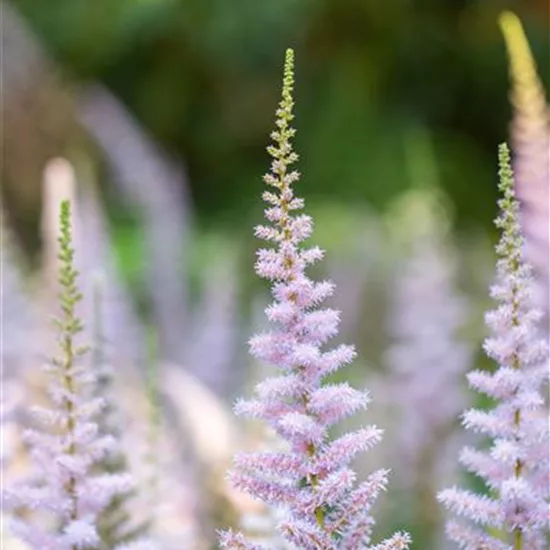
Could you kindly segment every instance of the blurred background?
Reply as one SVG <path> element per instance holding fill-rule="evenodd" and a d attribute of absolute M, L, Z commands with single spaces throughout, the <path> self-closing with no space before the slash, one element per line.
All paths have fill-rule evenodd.
<path fill-rule="evenodd" d="M 258 219 L 260 176 L 267 167 L 265 150 L 279 92 L 282 60 L 286 46 L 295 48 L 297 55 L 297 144 L 304 176 L 300 186 L 309 202 L 365 203 L 379 210 L 412 183 L 407 150 L 419 129 L 427 133 L 434 149 L 440 184 L 450 196 L 458 227 L 490 227 L 494 205 L 495 144 L 505 139 L 510 115 L 505 48 L 495 20 L 503 8 L 515 9 L 524 24 L 544 82 L 548 83 L 549 50 L 548 45 L 549 10 L 547 1 L 390 0 L 382 3 L 366 0 L 284 0 L 276 2 L 197 0 L 100 0 L 93 2 L 62 0 L 40 3 L 30 0 L 11 1 L 29 33 L 53 64 L 42 83 L 35 72 L 31 86 L 10 98 L 11 72 L 4 70 L 4 111 L 9 111 L 3 132 L 4 162 L 2 178 L 6 201 L 29 248 L 36 246 L 37 193 L 40 168 L 45 156 L 70 155 L 75 147 L 86 151 L 103 180 L 109 177 L 108 168 L 87 139 L 89 131 L 79 123 L 74 104 L 87 86 L 102 84 L 123 104 L 158 146 L 187 167 L 186 195 L 200 227 L 248 231 L 251 222 Z M 4 56 L 7 70 L 15 56 L 18 75 L 25 70 L 25 52 L 16 44 L 6 44 Z M 124 225 L 124 215 L 115 212 L 117 226 Z"/>
<path fill-rule="evenodd" d="M 176 365 L 203 385 L 233 423 L 229 407 L 235 396 L 249 393 L 252 381 L 264 372 L 247 357 L 246 340 L 266 323 L 261 312 L 268 300 L 267 285 L 255 278 L 252 227 L 262 220 L 262 175 L 268 168 L 267 146 L 280 91 L 284 51 L 289 46 L 296 50 L 296 147 L 303 176 L 297 187 L 317 225 L 315 241 L 329 252 L 319 275 L 332 277 L 339 287 L 334 303 L 343 310 L 342 338 L 356 343 L 362 357 L 349 376 L 396 398 L 383 379 L 391 331 L 394 283 L 406 269 L 401 264 L 414 247 L 413 240 L 426 238 L 444 252 L 443 280 L 449 270 L 457 293 L 466 295 L 470 313 L 458 329 L 477 365 L 486 364 L 479 347 L 493 261 L 497 143 L 508 139 L 511 112 L 506 49 L 496 21 L 502 9 L 513 9 L 522 20 L 546 90 L 550 81 L 549 8 L 547 0 L 385 0 L 280 0 L 276 2 L 203 0 L 13 0 L 2 2 L 2 156 L 1 177 L 4 227 L 9 228 L 10 254 L 17 273 L 13 279 L 29 303 L 14 305 L 10 324 L 37 305 L 30 297 L 40 293 L 48 240 L 47 181 L 73 181 L 82 235 L 80 253 L 84 275 L 101 270 L 106 278 L 106 331 L 122 363 L 140 364 L 142 373 L 151 362 Z M 387 505 L 382 530 L 405 524 L 417 536 L 418 548 L 444 548 L 433 543 L 441 529 L 441 519 L 409 517 L 396 500 Z M 199 531 L 209 533 L 239 516 L 224 512 L 237 506 L 223 501 L 218 507 L 203 505 Z M 28 318 L 12 340 L 11 362 L 18 363 L 29 324 Z M 183 390 L 166 408 L 184 406 L 190 390 Z M 422 489 L 431 511 L 434 491 Z M 177 385 L 172 370 L 166 401 Z M 234 451 L 228 442 L 223 461 Z M 389 417 L 381 406 L 381 425 Z"/>

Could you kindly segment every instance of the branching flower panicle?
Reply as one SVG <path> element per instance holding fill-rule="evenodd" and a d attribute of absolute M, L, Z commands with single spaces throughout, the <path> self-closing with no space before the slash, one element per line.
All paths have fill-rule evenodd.
<path fill-rule="evenodd" d="M 323 345 L 338 332 L 339 312 L 317 307 L 334 292 L 332 282 L 314 282 L 306 274 L 306 268 L 324 256 L 318 247 L 305 248 L 302 243 L 312 234 L 312 221 L 309 216 L 296 213 L 304 207 L 304 200 L 295 196 L 292 185 L 299 179 L 299 173 L 290 167 L 299 159 L 290 142 L 296 132 L 291 125 L 293 118 L 294 52 L 289 49 L 286 53 L 282 97 L 277 111 L 276 130 L 270 135 L 275 143 L 267 148 L 272 158 L 271 171 L 263 178 L 270 189 L 264 192 L 263 197 L 268 204 L 265 214 L 270 225 L 256 227 L 256 236 L 271 243 L 274 247 L 260 249 L 257 254 L 256 271 L 259 276 L 272 282 L 273 303 L 266 308 L 267 317 L 274 326 L 273 330 L 254 336 L 250 341 L 251 354 L 258 360 L 275 366 L 279 374 L 256 385 L 255 399 L 238 401 L 235 408 L 237 414 L 266 421 L 289 446 L 288 452 L 263 452 L 238 454 L 230 478 L 235 486 L 270 505 L 281 507 L 286 518 L 278 527 L 284 539 L 296 547 L 306 550 L 361 549 L 396 550 L 408 547 L 409 537 L 405 534 L 397 534 L 379 545 L 370 544 L 374 521 L 369 511 L 379 494 L 386 489 L 388 471 L 379 469 L 356 487 L 356 475 L 349 464 L 357 454 L 370 448 L 380 441 L 382 433 L 376 426 L 369 426 L 331 441 L 328 430 L 342 419 L 365 407 L 369 400 L 367 393 L 351 388 L 347 383 L 329 384 L 323 382 L 327 376 L 354 359 L 354 347 L 343 345 L 325 352 Z M 222 548 L 251 550 L 265 547 L 248 541 L 241 535 L 230 531 L 222 534 Z"/>
<path fill-rule="evenodd" d="M 495 406 L 489 411 L 473 409 L 464 413 L 463 424 L 468 429 L 490 437 L 491 445 L 488 450 L 464 448 L 459 459 L 467 469 L 484 480 L 489 491 L 487 496 L 456 488 L 444 490 L 439 495 L 440 501 L 451 511 L 466 517 L 472 524 L 449 522 L 447 535 L 465 550 L 493 549 L 506 550 L 541 550 L 547 546 L 549 531 L 549 454 L 548 413 L 542 393 L 543 387 L 549 381 L 547 344 L 538 338 L 538 324 L 543 314 L 531 306 L 533 285 L 530 266 L 523 259 L 523 239 L 519 222 L 519 206 L 516 197 L 508 147 L 504 144 L 499 147 L 500 181 L 500 214 L 495 223 L 502 235 L 496 249 L 498 255 L 496 281 L 491 288 L 491 294 L 498 304 L 496 309 L 486 314 L 486 323 L 492 332 L 483 345 L 487 355 L 499 365 L 495 372 L 471 371 L 467 378 L 472 388 L 495 400 Z"/>
<path fill-rule="evenodd" d="M 92 475 L 91 467 L 116 448 L 115 440 L 111 436 L 99 434 L 95 418 L 103 405 L 102 399 L 90 397 L 89 385 L 94 383 L 93 375 L 83 366 L 83 356 L 87 350 L 76 342 L 84 326 L 75 311 L 82 298 L 78 288 L 72 241 L 70 202 L 64 199 L 61 203 L 60 216 L 59 256 L 60 316 L 55 321 L 58 337 L 59 355 L 45 368 L 50 375 L 49 390 L 53 408 L 35 407 L 33 413 L 42 430 L 29 430 L 25 435 L 35 467 L 34 475 L 29 481 L 10 488 L 3 493 L 4 504 L 8 509 L 27 512 L 24 519 L 14 521 L 12 527 L 15 534 L 35 550 L 78 550 L 98 547 L 100 542 L 95 519 L 115 495 L 126 492 L 132 484 L 127 474 L 113 474 Z"/>

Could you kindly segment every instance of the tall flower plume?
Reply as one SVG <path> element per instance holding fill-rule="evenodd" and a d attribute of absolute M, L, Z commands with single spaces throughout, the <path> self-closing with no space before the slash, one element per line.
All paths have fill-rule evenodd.
<path fill-rule="evenodd" d="M 31 512 L 25 520 L 14 521 L 12 527 L 15 534 L 35 550 L 76 550 L 98 547 L 100 542 L 96 526 L 97 515 L 106 507 L 114 496 L 129 489 L 131 482 L 128 475 L 92 475 L 91 467 L 116 447 L 113 437 L 100 435 L 94 418 L 103 406 L 103 400 L 90 398 L 87 387 L 93 382 L 93 375 L 82 365 L 82 357 L 87 351 L 77 343 L 78 338 L 84 327 L 76 312 L 76 308 L 82 297 L 78 289 L 72 241 L 70 202 L 64 199 L 61 203 L 60 214 L 59 260 L 60 316 L 55 321 L 59 354 L 46 367 L 50 377 L 49 392 L 53 405 L 51 409 L 36 407 L 33 412 L 37 422 L 42 426 L 42 430 L 29 430 L 25 435 L 30 448 L 35 470 L 31 479 L 4 492 L 4 504 L 9 509 Z"/>
<path fill-rule="evenodd" d="M 451 457 L 458 445 L 455 428 L 456 418 L 466 405 L 465 384 L 461 383 L 470 363 L 471 355 L 469 346 L 458 340 L 457 333 L 466 320 L 467 310 L 464 299 L 457 293 L 454 284 L 456 262 L 450 255 L 445 253 L 442 244 L 434 234 L 420 239 L 411 255 L 401 267 L 395 287 L 390 329 L 395 341 L 387 351 L 391 404 L 391 408 L 397 412 L 396 443 L 392 453 L 400 467 L 400 485 L 409 492 L 416 505 L 410 507 L 415 525 L 421 530 L 425 541 L 431 540 L 430 548 L 439 535 L 441 520 L 434 491 L 442 483 L 442 477 L 453 473 L 449 465 L 455 461 Z"/>
<path fill-rule="evenodd" d="M 354 359 L 355 350 L 345 344 L 326 352 L 321 347 L 338 332 L 339 314 L 335 310 L 317 308 L 334 290 L 331 282 L 313 282 L 306 274 L 306 267 L 322 258 L 323 253 L 318 247 L 306 248 L 301 244 L 312 234 L 312 219 L 296 212 L 304 207 L 303 200 L 295 196 L 292 186 L 299 178 L 299 173 L 289 168 L 298 158 L 290 142 L 296 131 L 290 126 L 293 119 L 294 52 L 289 49 L 286 53 L 282 98 L 277 111 L 276 130 L 270 135 L 275 143 L 267 148 L 273 159 L 270 172 L 263 178 L 272 191 L 264 191 L 263 198 L 268 204 L 265 214 L 270 225 L 256 227 L 256 236 L 273 244 L 275 248 L 259 249 L 255 268 L 258 275 L 272 282 L 273 303 L 267 307 L 266 314 L 275 329 L 253 337 L 250 342 L 251 354 L 259 360 L 274 365 L 279 375 L 260 382 L 255 388 L 256 398 L 236 403 L 236 414 L 266 421 L 289 446 L 286 452 L 259 452 L 238 454 L 230 478 L 236 487 L 269 504 L 283 508 L 285 518 L 278 528 L 286 541 L 303 550 L 361 549 L 394 550 L 408 547 L 409 535 L 398 533 L 378 545 L 371 545 L 371 535 L 374 522 L 370 510 L 379 493 L 386 488 L 388 471 L 382 469 L 375 472 L 356 487 L 356 475 L 349 465 L 357 453 L 367 450 L 380 441 L 382 431 L 373 425 L 330 441 L 328 431 L 340 420 L 365 407 L 369 401 L 368 394 L 351 388 L 347 383 L 327 384 L 323 379 Z M 243 535 L 230 531 L 222 534 L 222 548 L 256 550 L 267 547 L 247 541 Z"/>
<path fill-rule="evenodd" d="M 101 275 L 95 274 L 92 287 L 93 321 L 91 360 L 92 371 L 95 378 L 94 397 L 103 400 L 103 406 L 96 418 L 98 433 L 102 436 L 114 436 L 119 442 L 122 435 L 123 427 L 116 403 L 113 368 L 108 359 L 108 344 L 103 326 L 104 312 L 104 281 Z M 131 515 L 131 499 L 136 496 L 134 490 L 129 490 L 115 495 L 110 502 L 99 514 L 96 521 L 98 533 L 101 540 L 101 550 L 109 550 L 119 544 L 135 541 L 145 542 L 141 538 L 148 531 L 148 522 L 135 523 Z M 129 466 L 126 454 L 120 444 L 114 451 L 106 455 L 94 465 L 93 471 L 98 473 L 117 474 L 123 474 L 129 471 Z"/>
<path fill-rule="evenodd" d="M 510 97 L 514 112 L 511 130 L 513 148 L 515 155 L 514 168 L 517 194 L 522 206 L 522 224 L 526 239 L 526 251 L 528 260 L 534 265 L 537 277 L 541 277 L 544 293 L 545 307 L 548 307 L 550 276 L 549 240 L 550 224 L 550 110 L 542 83 L 537 73 L 537 68 L 520 20 L 514 13 L 506 11 L 501 14 L 499 22 L 505 41 L 509 58 L 509 69 L 512 85 Z"/>
<path fill-rule="evenodd" d="M 492 332 L 484 344 L 485 353 L 499 365 L 493 373 L 474 370 L 467 375 L 470 386 L 494 400 L 495 406 L 489 411 L 473 409 L 464 413 L 463 424 L 468 429 L 490 437 L 490 448 L 486 450 L 463 448 L 460 458 L 462 464 L 471 472 L 483 479 L 489 491 L 489 495 L 481 495 L 454 487 L 440 492 L 439 499 L 449 510 L 465 517 L 478 526 L 468 525 L 452 521 L 448 523 L 447 535 L 465 550 L 478 550 L 482 548 L 498 550 L 541 550 L 546 547 L 549 525 L 549 455 L 548 413 L 542 393 L 543 384 L 548 383 L 547 344 L 537 338 L 537 325 L 543 314 L 531 306 L 533 284 L 531 269 L 522 256 L 523 241 L 519 221 L 519 205 L 515 196 L 513 175 L 508 147 L 504 144 L 499 147 L 500 182 L 499 186 L 502 196 L 499 202 L 500 214 L 495 223 L 503 234 L 496 249 L 498 256 L 496 280 L 490 291 L 498 306 L 486 314 L 486 323 Z"/>

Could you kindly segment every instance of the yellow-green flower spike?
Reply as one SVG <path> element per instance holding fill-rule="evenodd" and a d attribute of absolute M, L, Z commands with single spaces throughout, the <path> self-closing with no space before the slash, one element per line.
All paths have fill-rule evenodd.
<path fill-rule="evenodd" d="M 281 106 L 282 108 L 286 102 L 292 111 L 293 101 L 294 75 L 294 53 L 293 49 L 286 49 L 285 60 L 284 72 L 283 87 L 283 100 Z"/>
<path fill-rule="evenodd" d="M 549 199 L 548 182 L 550 175 L 550 112 L 543 87 L 537 72 L 537 68 L 521 23 L 518 17 L 511 12 L 506 11 L 500 15 L 499 22 L 508 52 L 511 83 L 510 99 L 513 106 L 513 119 L 511 127 L 511 139 L 514 156 L 515 190 L 522 205 L 522 231 L 526 241 L 526 258 L 534 267 L 536 276 L 548 297 L 548 204 Z M 547 309 L 548 298 L 542 299 Z"/>
<path fill-rule="evenodd" d="M 512 82 L 512 89 L 511 100 L 519 115 L 526 119 L 524 123 L 539 123 L 543 120 L 549 121 L 544 90 L 537 72 L 537 67 L 520 19 L 512 12 L 506 11 L 499 16 L 499 24 L 505 41 L 509 59 L 509 69 Z"/>
<path fill-rule="evenodd" d="M 83 329 L 82 324 L 76 315 L 76 306 L 82 300 L 82 296 L 77 286 L 78 272 L 74 266 L 74 259 L 75 251 L 73 246 L 72 227 L 72 214 L 70 201 L 62 200 L 60 207 L 60 235 L 58 239 L 60 249 L 58 257 L 60 261 L 60 266 L 58 280 L 60 287 L 60 304 L 63 316 L 60 321 L 62 327 L 69 335 L 74 336 Z"/>

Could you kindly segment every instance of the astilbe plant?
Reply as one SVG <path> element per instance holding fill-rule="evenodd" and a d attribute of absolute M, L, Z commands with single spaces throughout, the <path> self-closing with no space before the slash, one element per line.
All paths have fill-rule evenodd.
<path fill-rule="evenodd" d="M 245 509 L 241 510 L 239 527 L 250 542 L 279 550 L 293 550 L 294 546 L 283 538 L 277 530 L 277 527 L 281 521 L 285 519 L 285 510 L 272 505 L 254 501 L 254 509 L 249 506 Z M 255 435 L 253 448 L 255 451 L 268 452 L 279 452 L 283 453 L 288 451 L 288 444 L 277 435 L 274 431 L 264 424 L 257 427 L 258 431 Z"/>
<path fill-rule="evenodd" d="M 124 529 L 126 539 L 142 533 L 146 534 L 146 539 L 154 541 L 155 546 L 164 550 L 182 550 L 198 548 L 196 525 L 195 479 L 191 480 L 188 454 L 184 455 L 181 446 L 187 443 L 186 435 L 176 431 L 165 415 L 165 398 L 161 384 L 167 365 L 161 365 L 152 360 L 147 367 L 145 387 L 140 386 L 118 393 L 119 397 L 127 401 L 126 407 L 133 415 L 124 417 L 125 423 L 121 436 L 122 444 L 126 450 L 127 461 L 135 483 L 135 493 L 124 504 L 124 509 L 129 512 L 129 521 L 125 524 L 132 530 Z M 171 382 L 181 399 L 182 387 Z M 172 367 L 180 373 L 184 371 L 179 365 Z"/>
<path fill-rule="evenodd" d="M 415 245 L 413 252 L 401 267 L 394 290 L 394 301 L 390 319 L 390 329 L 394 342 L 387 351 L 388 383 L 387 392 L 391 399 L 391 407 L 396 413 L 398 424 L 395 428 L 396 442 L 393 451 L 395 463 L 400 464 L 399 483 L 417 503 L 410 508 L 415 525 L 420 529 L 425 540 L 437 538 L 441 519 L 434 491 L 441 483 L 443 477 L 452 474 L 453 455 L 458 445 L 455 428 L 457 416 L 467 404 L 465 385 L 461 382 L 470 364 L 471 354 L 469 347 L 458 339 L 457 333 L 466 320 L 467 310 L 464 298 L 458 294 L 454 284 L 456 260 L 442 248 L 450 245 L 432 234 L 421 237 Z"/>
<path fill-rule="evenodd" d="M 13 521 L 12 528 L 15 534 L 35 550 L 77 550 L 99 547 L 100 542 L 96 526 L 96 517 L 116 495 L 128 491 L 132 481 L 127 474 L 92 474 L 92 466 L 117 447 L 113 437 L 99 434 L 95 417 L 104 405 L 101 399 L 91 397 L 89 389 L 95 380 L 82 361 L 87 349 L 78 345 L 78 338 L 83 329 L 83 324 L 76 314 L 76 308 L 82 298 L 77 285 L 77 272 L 74 266 L 74 251 L 72 243 L 71 214 L 70 202 L 65 200 L 61 202 L 60 215 L 59 259 L 60 315 L 55 321 L 59 353 L 46 367 L 50 382 L 48 388 L 53 408 L 35 407 L 32 412 L 42 429 L 26 431 L 25 436 L 35 468 L 30 479 L 3 491 L 3 505 L 26 518 Z"/>
<path fill-rule="evenodd" d="M 550 226 L 550 191 L 549 187 L 550 171 L 550 107 L 547 102 L 544 87 L 537 73 L 537 67 L 519 18 L 511 12 L 506 11 L 501 14 L 499 21 L 508 52 L 511 87 L 510 97 L 513 108 L 513 119 L 511 129 L 512 145 L 515 156 L 514 165 L 516 192 L 521 204 L 522 226 L 526 241 L 526 258 L 532 263 L 542 291 L 542 306 L 548 315 L 550 292 L 550 246 L 549 242 Z"/>
<path fill-rule="evenodd" d="M 256 227 L 256 236 L 273 244 L 275 248 L 259 250 L 255 268 L 258 275 L 272 282 L 273 303 L 266 309 L 267 317 L 276 326 L 273 330 L 253 337 L 250 342 L 251 353 L 257 359 L 277 366 L 278 376 L 261 381 L 255 388 L 256 398 L 237 402 L 236 413 L 265 421 L 289 444 L 288 452 L 258 452 L 238 454 L 230 478 L 236 487 L 269 504 L 281 508 L 286 516 L 278 528 L 286 541 L 303 550 L 361 549 L 392 550 L 408 548 L 408 534 L 398 533 L 378 545 L 371 545 L 371 534 L 374 522 L 370 510 L 377 497 L 386 487 L 388 472 L 384 469 L 375 472 L 356 487 L 356 475 L 349 465 L 358 452 L 367 450 L 380 441 L 383 432 L 373 425 L 329 441 L 329 430 L 340 420 L 365 407 L 369 399 L 366 393 L 352 388 L 347 383 L 329 384 L 323 380 L 355 357 L 354 347 L 343 345 L 326 352 L 321 348 L 338 330 L 339 313 L 329 309 L 318 309 L 319 304 L 333 293 L 331 282 L 314 282 L 306 275 L 306 267 L 322 258 L 323 252 L 317 247 L 305 248 L 302 244 L 312 233 L 312 221 L 308 216 L 295 213 L 304 206 L 303 200 L 294 196 L 292 185 L 300 176 L 289 168 L 298 158 L 290 142 L 296 131 L 291 127 L 293 116 L 294 53 L 289 49 L 286 53 L 282 98 L 277 111 L 276 130 L 271 136 L 275 143 L 267 149 L 273 159 L 271 170 L 263 179 L 274 190 L 264 192 L 263 198 L 269 205 L 265 212 L 270 225 Z M 222 548 L 257 550 L 266 547 L 249 541 L 240 533 L 228 531 L 221 534 Z"/>
<path fill-rule="evenodd" d="M 404 260 L 400 263 L 393 290 L 388 329 L 393 341 L 385 353 L 388 370 L 388 394 L 400 418 L 396 434 L 399 462 L 407 466 L 400 474 L 406 482 L 414 483 L 419 472 L 429 470 L 426 453 L 429 449 L 440 457 L 445 453 L 445 446 L 449 441 L 457 416 L 466 404 L 465 386 L 460 383 L 469 366 L 471 355 L 469 347 L 459 339 L 458 333 L 467 320 L 468 311 L 466 300 L 456 289 L 457 257 L 451 251 L 451 244 L 442 221 L 432 205 L 432 195 L 426 194 L 426 199 L 418 205 L 412 216 L 422 215 L 426 230 L 410 227 L 408 231 L 414 240 Z M 406 201 L 406 208 L 415 210 L 412 202 Z M 445 400 L 438 398 L 444 392 Z M 418 193 L 418 203 L 423 195 Z M 437 466 L 438 460 L 431 466 Z"/>
<path fill-rule="evenodd" d="M 543 387 L 548 381 L 547 346 L 538 336 L 537 324 L 543 314 L 531 306 L 533 284 L 531 269 L 522 256 L 523 242 L 518 216 L 519 207 L 515 196 L 509 151 L 506 145 L 501 145 L 499 152 L 501 198 L 499 202 L 500 214 L 495 223 L 503 234 L 496 250 L 498 255 L 496 282 L 491 288 L 491 295 L 498 303 L 497 308 L 486 315 L 486 322 L 491 332 L 484 345 L 487 355 L 499 365 L 493 373 L 475 370 L 469 373 L 468 380 L 471 387 L 494 400 L 495 406 L 488 411 L 473 409 L 463 414 L 464 427 L 490 437 L 490 449 L 478 450 L 466 446 L 459 459 L 467 469 L 484 480 L 489 491 L 489 495 L 481 495 L 454 487 L 440 492 L 439 499 L 449 510 L 467 518 L 469 523 L 449 522 L 447 530 L 449 537 L 465 550 L 541 550 L 548 545 L 549 499 L 548 413 L 542 394 Z"/>
<path fill-rule="evenodd" d="M 116 403 L 113 368 L 108 359 L 108 350 L 109 346 L 103 329 L 104 307 L 104 295 L 105 291 L 104 278 L 97 272 L 93 279 L 92 292 L 93 316 L 93 331 L 91 355 L 91 366 L 95 379 L 94 396 L 99 399 L 103 399 L 103 405 L 96 418 L 99 434 L 103 436 L 112 436 L 120 441 L 123 429 L 120 415 Z M 132 498 L 136 496 L 136 491 L 133 487 L 124 492 L 114 495 L 110 502 L 99 514 L 97 518 L 97 528 L 101 543 L 101 550 L 109 550 L 118 544 L 127 543 L 138 540 L 148 532 L 148 521 L 143 521 L 138 523 L 134 522 L 130 512 Z M 121 474 L 128 472 L 129 468 L 127 457 L 121 444 L 113 452 L 106 454 L 94 464 L 93 471 L 98 473 Z"/>
<path fill-rule="evenodd" d="M 105 335 L 113 345 L 109 346 L 109 361 L 116 365 L 117 373 L 127 378 L 141 372 L 146 362 L 147 352 L 146 330 L 135 308 L 130 291 L 117 267 L 113 251 L 114 247 L 109 231 L 108 220 L 96 186 L 88 182 L 79 189 L 78 198 L 78 215 L 80 240 L 79 250 L 84 278 L 81 285 L 86 296 L 93 296 L 93 285 L 94 277 L 99 271 L 103 280 L 103 291 L 102 324 Z M 93 306 L 86 304 L 88 310 L 92 310 Z"/>

